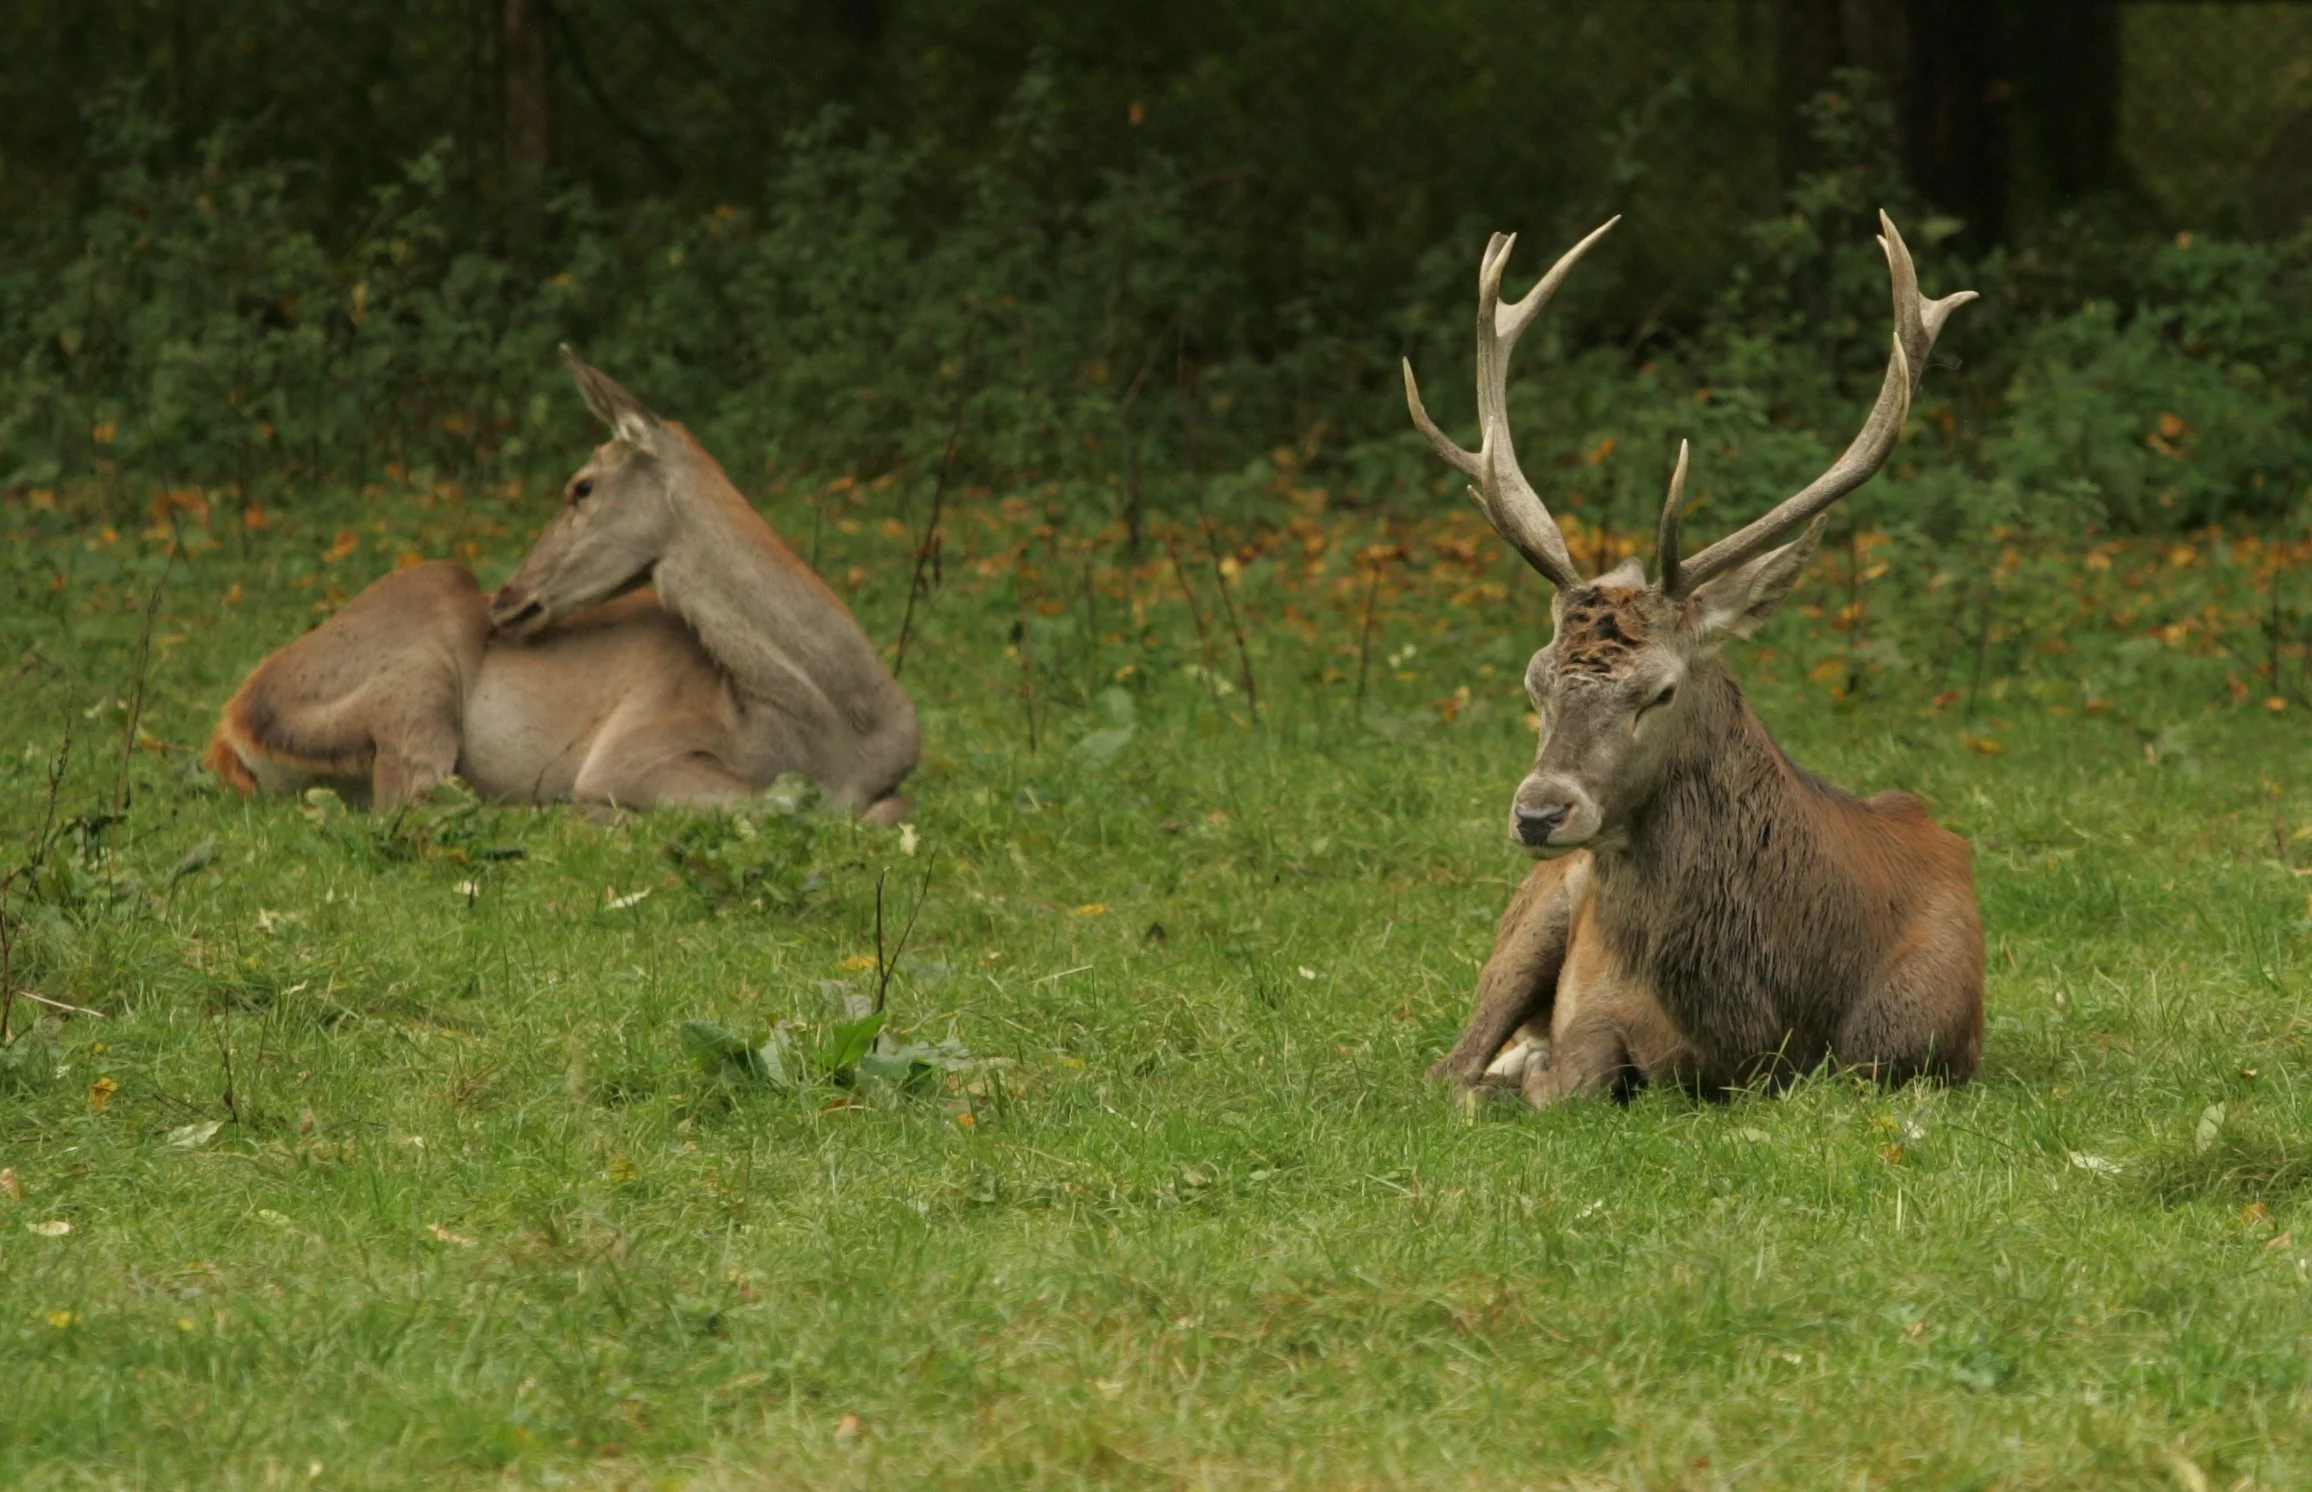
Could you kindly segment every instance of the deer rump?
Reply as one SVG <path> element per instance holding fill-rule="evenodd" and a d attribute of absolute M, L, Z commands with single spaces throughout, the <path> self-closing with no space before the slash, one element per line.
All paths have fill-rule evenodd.
<path fill-rule="evenodd" d="M 387 809 L 422 796 L 454 772 L 487 799 L 524 803 L 567 800 L 639 809 L 740 802 L 788 771 L 810 776 L 835 803 L 883 822 L 902 816 L 909 805 L 895 793 L 918 757 L 914 709 L 846 607 L 778 537 L 686 430 L 659 417 L 564 348 L 573 376 L 614 435 L 569 484 L 562 509 L 494 599 L 462 565 L 424 562 L 382 577 L 321 625 L 262 661 L 223 709 L 206 759 L 210 769 L 241 793 L 293 793 L 318 782 Z"/>
<path fill-rule="evenodd" d="M 1553 637 L 1530 662 L 1525 683 L 1540 723 L 1534 761 L 1510 801 L 1509 838 L 1539 859 L 1505 912 L 1465 1030 L 1431 1075 L 1464 1086 L 1512 1086 L 1535 1105 L 1667 1080 L 1714 1092 L 1835 1063 L 1895 1084 L 1919 1076 L 1963 1082 L 1976 1070 L 1982 1041 L 1983 942 L 1967 846 L 1902 793 L 1857 800 L 1806 773 L 1784 755 L 1745 701 L 1721 653 L 1770 618 L 1807 570 L 1829 507 L 1871 479 L 1893 451 L 1941 325 L 1972 293 L 1926 300 L 1901 235 L 1882 213 L 1880 242 L 1891 274 L 1894 328 L 1886 374 L 1862 431 L 1821 477 L 1732 535 L 1684 556 L 1679 530 L 1689 451 L 1681 444 L 1661 516 L 1655 579 L 1634 559 L 1584 581 L 1548 508 L 1520 470 L 1508 421 L 1507 369 L 1513 345 L 1610 222 L 1565 254 L 1521 301 L 1503 301 L 1500 287 L 1513 239 L 1496 234 L 1480 262 L 1477 337 L 1478 449 L 1459 447 L 1429 419 L 1408 362 L 1404 371 L 1410 414 L 1433 448 L 1471 481 L 1470 495 L 1498 533 L 1552 586 Z"/>

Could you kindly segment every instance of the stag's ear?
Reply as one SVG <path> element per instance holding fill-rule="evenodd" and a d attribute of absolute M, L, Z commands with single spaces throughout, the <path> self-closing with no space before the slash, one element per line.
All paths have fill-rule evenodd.
<path fill-rule="evenodd" d="M 602 372 L 586 363 L 565 343 L 560 346 L 560 354 L 591 411 L 609 427 L 619 440 L 639 448 L 648 449 L 662 422 L 634 396 Z"/>
<path fill-rule="evenodd" d="M 1689 627 L 1706 644 L 1749 636 L 1777 610 L 1802 575 L 1818 546 L 1826 519 L 1818 516 L 1794 542 L 1770 551 L 1710 581 L 1695 591 L 1689 602 Z"/>

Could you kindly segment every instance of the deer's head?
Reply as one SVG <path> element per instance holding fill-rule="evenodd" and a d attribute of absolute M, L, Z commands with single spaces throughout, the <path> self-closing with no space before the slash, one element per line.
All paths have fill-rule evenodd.
<path fill-rule="evenodd" d="M 676 428 L 661 420 L 621 386 L 583 361 L 565 344 L 560 354 L 592 411 L 613 433 L 566 485 L 560 511 L 489 605 L 492 624 L 513 637 L 528 637 L 566 616 L 648 582 L 671 536 L 689 444 Z"/>
<path fill-rule="evenodd" d="M 1540 858 L 1616 844 L 1659 786 L 1666 766 L 1681 755 L 1711 750 L 1710 732 L 1725 723 L 1697 702 L 1695 688 L 1727 640 L 1748 635 L 1779 606 L 1812 558 L 1828 508 L 1879 471 L 1900 435 L 1916 380 L 1944 321 L 1973 291 L 1930 302 L 1920 295 L 1910 255 L 1891 221 L 1881 214 L 1881 238 L 1892 278 L 1895 326 L 1890 358 L 1879 395 L 1859 435 L 1824 475 L 1743 529 L 1686 558 L 1679 554 L 1679 518 L 1689 454 L 1682 443 L 1661 518 L 1656 577 L 1649 583 L 1635 558 L 1594 581 L 1583 581 L 1554 519 L 1519 467 L 1505 411 L 1509 352 L 1585 252 L 1620 220 L 1611 220 L 1564 255 L 1524 300 L 1503 304 L 1499 288 L 1514 237 L 1495 234 L 1480 264 L 1476 378 L 1482 439 L 1476 452 L 1463 449 L 1441 432 L 1423 407 L 1409 362 L 1403 371 L 1413 420 L 1444 458 L 1471 479 L 1470 495 L 1495 529 L 1554 587 L 1554 637 L 1531 660 L 1525 682 L 1541 722 L 1535 761 L 1511 799 L 1510 837 Z"/>

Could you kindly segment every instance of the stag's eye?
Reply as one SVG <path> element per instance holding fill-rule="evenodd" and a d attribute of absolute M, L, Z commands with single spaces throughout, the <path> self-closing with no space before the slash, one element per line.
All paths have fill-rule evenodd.
<path fill-rule="evenodd" d="M 1644 709 L 1651 709 L 1669 704 L 1675 696 L 1676 688 L 1675 684 L 1665 684 L 1647 703 Z"/>
<path fill-rule="evenodd" d="M 582 479 L 574 484 L 571 490 L 571 500 L 575 502 L 580 501 L 590 495 L 593 490 L 594 485 L 591 479 Z"/>

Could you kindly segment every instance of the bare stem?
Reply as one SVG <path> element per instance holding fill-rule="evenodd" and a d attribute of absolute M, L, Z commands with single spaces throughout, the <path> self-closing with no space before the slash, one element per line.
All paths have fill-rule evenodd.
<path fill-rule="evenodd" d="M 944 499 L 950 483 L 960 442 L 967 403 L 959 396 L 955 415 L 948 434 L 923 533 L 916 547 L 913 568 L 891 672 L 895 680 L 903 671 L 919 597 L 928 601 L 929 585 L 926 571 L 933 567 L 942 543 L 941 526 L 944 514 Z"/>
<path fill-rule="evenodd" d="M 1862 648 L 1866 641 L 1866 625 L 1867 578 L 1865 572 L 1866 553 L 1862 544 L 1861 526 L 1850 515 L 1847 526 L 1850 581 L 1849 626 L 1847 637 L 1847 692 L 1850 697 L 1860 693 L 1863 681 Z"/>
<path fill-rule="evenodd" d="M 1373 629 L 1377 592 L 1382 566 L 1377 560 L 1367 566 L 1368 580 L 1363 600 L 1358 649 L 1358 660 L 1354 699 L 1354 714 L 1357 719 L 1362 720 L 1368 680 L 1371 641 Z"/>
<path fill-rule="evenodd" d="M 209 1008 L 209 1017 L 212 1033 L 217 1043 L 224 1085 L 219 1098 L 232 1121 L 237 1127 L 244 1123 L 239 1094 L 235 1080 L 230 1033 L 223 1021 L 219 1006 L 212 1002 Z"/>
<path fill-rule="evenodd" d="M 172 539 L 160 574 L 156 579 L 145 606 L 135 655 L 128 712 L 124 729 L 121 758 L 114 792 L 113 813 L 116 818 L 125 814 L 129 801 L 129 774 L 144 706 L 152 638 L 160 602 L 168 579 L 173 570 L 181 545 L 172 508 L 171 513 Z"/>
<path fill-rule="evenodd" d="M 1038 740 L 1034 669 L 1031 645 L 1031 616 L 1026 600 L 1027 551 L 1023 546 L 1017 558 L 1015 571 L 1016 641 L 1022 669 L 1022 691 L 1026 723 L 1028 748 L 1032 756 L 1038 750 Z"/>
<path fill-rule="evenodd" d="M 1257 690 L 1245 635 L 1234 608 L 1227 575 L 1222 566 L 1215 526 L 1208 516 L 1201 521 L 1216 585 L 1238 658 L 1240 682 L 1246 694 L 1253 719 L 1257 722 L 1260 717 Z"/>
<path fill-rule="evenodd" d="M 62 782 L 68 767 L 72 741 L 70 708 L 64 714 L 64 735 L 58 751 L 48 768 L 43 822 L 35 839 L 30 859 L 0 876 L 0 1046 L 8 1045 L 14 1002 L 20 993 L 40 1003 L 50 1003 L 27 991 L 18 991 L 14 982 L 13 957 L 17 925 L 10 906 L 17 883 L 29 881 L 38 871 L 53 843 Z"/>
<path fill-rule="evenodd" d="M 1200 651 L 1205 678 L 1216 709 L 1225 713 L 1221 705 L 1218 683 L 1212 672 L 1212 652 L 1204 620 L 1193 589 L 1186 575 L 1173 536 L 1167 532 L 1164 544 L 1174 575 L 1189 608 Z"/>
<path fill-rule="evenodd" d="M 927 858 L 921 883 L 907 920 L 887 960 L 884 953 L 884 884 L 887 870 L 878 873 L 876 892 L 877 983 L 873 1009 L 877 1014 L 884 1010 L 888 985 L 907 947 L 928 894 L 934 867 L 933 859 Z"/>
<path fill-rule="evenodd" d="M 1988 575 L 1982 579 L 1978 614 L 1975 658 L 1964 718 L 1969 722 L 1973 721 L 1986 666 L 1992 621 L 1995 585 Z"/>

